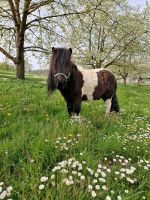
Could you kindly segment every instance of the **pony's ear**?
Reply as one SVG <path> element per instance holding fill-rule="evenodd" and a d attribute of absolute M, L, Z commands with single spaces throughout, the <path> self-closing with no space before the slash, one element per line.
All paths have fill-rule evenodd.
<path fill-rule="evenodd" d="M 52 52 L 54 52 L 55 51 L 55 47 L 52 47 Z"/>
<path fill-rule="evenodd" d="M 69 51 L 72 55 L 72 48 L 69 48 Z"/>

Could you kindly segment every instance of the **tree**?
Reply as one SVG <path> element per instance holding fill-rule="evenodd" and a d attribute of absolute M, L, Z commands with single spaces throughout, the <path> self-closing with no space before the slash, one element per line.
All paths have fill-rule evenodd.
<path fill-rule="evenodd" d="M 0 51 L 11 60 L 13 61 L 16 66 L 16 77 L 19 79 L 25 79 L 25 58 L 30 56 L 29 52 L 34 53 L 40 52 L 46 55 L 37 55 L 39 59 L 45 62 L 45 58 L 52 46 L 62 44 L 73 47 L 77 56 L 82 62 L 93 66 L 94 67 L 104 67 L 106 68 L 112 65 L 120 66 L 120 63 L 124 63 L 124 56 L 127 63 L 136 59 L 140 59 L 146 51 L 147 59 L 149 56 L 149 46 L 145 45 L 149 40 L 148 30 L 149 24 L 149 4 L 142 13 L 134 10 L 126 4 L 127 0 L 85 0 L 87 1 L 79 0 L 70 1 L 68 0 L 59 0 L 61 1 L 51 0 L 0 0 L 0 41 L 1 39 L 0 47 Z"/>
<path fill-rule="evenodd" d="M 70 16 L 72 23 L 73 28 L 70 32 L 70 38 L 71 38 L 70 42 L 74 48 L 78 49 L 78 55 L 82 54 L 83 56 L 79 58 L 81 59 L 86 63 L 93 66 L 95 68 L 105 67 L 106 68 L 111 65 L 117 64 L 121 60 L 127 55 L 131 55 L 131 49 L 133 54 L 135 54 L 135 47 L 139 46 L 141 36 L 147 33 L 147 28 L 145 25 L 145 21 L 143 16 L 139 12 L 135 11 L 130 7 L 126 3 L 126 1 L 120 0 L 117 1 L 110 0 L 106 1 L 98 1 L 99 2 L 95 8 L 89 15 L 85 15 L 84 18 L 76 20 L 71 19 L 76 16 Z M 97 1 L 91 1 L 87 6 L 89 7 L 94 5 L 92 4 Z M 131 56 L 127 56 L 128 58 Z"/>
<path fill-rule="evenodd" d="M 6 0 L 1 0 L 0 5 L 0 19 L 1 17 L 0 27 L 1 41 L 6 42 L 10 47 L 8 52 L 5 48 L 6 46 L 2 44 L 0 47 L 0 51 L 11 60 L 16 66 L 16 77 L 19 79 L 25 79 L 25 52 L 29 51 L 42 52 L 46 53 L 48 52 L 47 48 L 44 48 L 42 39 L 41 34 L 43 30 L 48 30 L 52 36 L 55 31 L 55 27 L 54 29 L 55 24 L 52 20 L 58 17 L 64 17 L 70 15 L 82 14 L 90 11 L 88 10 L 82 10 L 81 8 L 79 12 L 75 10 L 70 9 L 69 5 L 65 5 L 64 6 L 63 1 L 47 0 L 10 0 L 4 1 Z M 69 8 L 67 9 L 60 9 L 66 6 Z"/>
<path fill-rule="evenodd" d="M 147 5 L 142 12 L 139 13 L 135 12 L 131 14 L 139 21 L 138 26 L 138 34 L 135 34 L 135 36 L 134 40 L 130 43 L 129 48 L 126 49 L 124 53 L 126 54 L 117 62 L 116 63 L 115 69 L 115 73 L 119 74 L 123 79 L 124 84 L 126 84 L 126 80 L 128 76 L 130 76 L 137 77 L 138 83 L 140 83 L 142 79 L 143 76 L 147 76 L 145 75 L 148 74 L 150 75 L 150 63 L 149 65 L 150 57 L 150 50 L 149 46 L 150 36 L 150 19 L 149 21 L 150 14 L 149 9 L 149 5 Z"/>
<path fill-rule="evenodd" d="M 31 4 L 31 0 L 24 0 L 24 2 L 19 0 L 10 0 L 6 1 L 2 1 L 1 3 L 0 10 L 0 16 L 2 20 L 0 27 L 1 27 L 0 32 L 1 30 L 1 37 L 5 36 L 4 39 L 5 41 L 6 37 L 6 33 L 9 32 L 9 35 L 7 39 L 9 44 L 12 45 L 15 41 L 15 47 L 16 51 L 13 51 L 13 55 L 9 52 L 7 52 L 4 48 L 0 47 L 0 51 L 11 60 L 13 61 L 16 66 L 16 72 L 17 70 L 16 77 L 19 79 L 24 79 L 25 64 L 24 57 L 25 50 L 24 46 L 25 38 L 25 33 L 28 28 L 27 19 L 28 15 L 30 15 L 37 9 L 41 6 L 42 6 L 46 3 L 52 1 L 44 1 L 40 4 L 41 3 L 35 3 Z"/>

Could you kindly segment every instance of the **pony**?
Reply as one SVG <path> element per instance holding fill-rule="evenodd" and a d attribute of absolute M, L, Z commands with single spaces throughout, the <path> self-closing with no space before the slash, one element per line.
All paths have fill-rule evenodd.
<path fill-rule="evenodd" d="M 90 69 L 85 69 L 78 67 L 71 61 L 72 49 L 60 48 L 56 48 L 52 47 L 52 54 L 50 63 L 50 67 L 47 82 L 48 92 L 51 93 L 56 89 L 58 89 L 64 98 L 67 104 L 67 109 L 70 116 L 79 115 L 81 109 L 81 105 L 82 101 L 91 100 L 98 100 L 102 98 L 106 105 L 106 114 L 109 114 L 111 112 L 119 112 L 119 107 L 117 98 L 116 94 L 117 84 L 115 77 L 110 71 L 104 68 Z"/>

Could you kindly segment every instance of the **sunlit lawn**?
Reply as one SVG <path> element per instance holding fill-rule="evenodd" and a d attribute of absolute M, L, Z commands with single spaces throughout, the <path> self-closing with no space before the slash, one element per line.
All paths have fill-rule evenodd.
<path fill-rule="evenodd" d="M 66 108 L 66 105 L 61 95 L 57 92 L 50 96 L 48 96 L 45 85 L 42 78 L 35 79 L 30 76 L 26 81 L 18 81 L 6 75 L 5 79 L 0 75 L 0 199 L 6 195 L 11 196 L 3 199 L 46 200 L 85 200 L 96 199 L 119 200 L 124 199 L 135 200 L 150 199 L 150 87 L 133 85 L 128 86 L 118 85 L 118 97 L 121 110 L 120 114 L 114 114 L 109 117 L 105 117 L 105 110 L 103 101 L 87 102 L 82 104 L 81 118 L 73 121 L 69 119 Z"/>

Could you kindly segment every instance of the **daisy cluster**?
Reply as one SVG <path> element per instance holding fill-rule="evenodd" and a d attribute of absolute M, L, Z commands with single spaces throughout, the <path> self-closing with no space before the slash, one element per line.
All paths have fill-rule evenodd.
<path fill-rule="evenodd" d="M 71 134 L 67 137 L 58 137 L 56 141 L 55 146 L 56 149 L 60 149 L 62 151 L 67 151 L 73 146 L 76 144 L 78 144 L 79 140 L 81 136 L 80 134 L 77 134 L 74 138 Z"/>
<path fill-rule="evenodd" d="M 132 159 L 130 158 L 128 158 L 128 159 L 123 156 L 117 155 L 116 154 L 112 160 L 113 163 L 116 163 L 117 167 L 117 171 L 115 166 L 115 170 L 113 170 L 114 176 L 115 181 L 119 181 L 121 180 L 126 181 L 131 184 L 133 184 L 137 182 L 137 178 L 135 177 L 136 167 L 131 165 L 131 163 Z"/>
<path fill-rule="evenodd" d="M 133 159 L 129 158 L 128 159 L 121 155 L 118 155 L 112 152 L 113 157 L 106 157 L 101 162 L 101 159 L 97 165 L 96 169 L 93 169 L 87 165 L 86 161 L 80 161 L 73 157 L 68 159 L 69 160 L 64 160 L 60 162 L 52 169 L 51 174 L 49 178 L 45 176 L 41 177 L 40 181 L 41 183 L 38 189 L 43 190 L 45 186 L 43 183 L 49 181 L 52 186 L 56 186 L 61 183 L 69 187 L 76 187 L 80 189 L 86 189 L 90 193 L 93 198 L 98 197 L 102 197 L 107 200 L 115 199 L 120 200 L 126 195 L 131 192 L 124 186 L 131 187 L 138 182 L 137 170 L 137 166 L 131 164 L 132 160 Z M 148 160 L 139 160 L 139 165 L 144 166 L 142 165 L 147 164 L 147 171 L 150 166 Z M 123 183 L 124 187 L 118 191 L 112 190 L 119 182 L 119 184 Z"/>
<path fill-rule="evenodd" d="M 87 164 L 85 163 L 87 162 L 83 161 L 81 163 L 73 157 L 67 160 L 63 160 L 63 161 L 58 163 L 52 170 L 52 174 L 51 174 L 50 178 L 46 176 L 42 176 L 40 179 L 41 184 L 39 186 L 39 190 L 43 190 L 45 187 L 44 183 L 48 181 L 49 178 L 50 180 L 50 184 L 53 186 L 55 186 L 58 179 L 59 174 L 61 174 L 62 180 L 61 178 L 62 183 L 63 183 L 68 186 L 76 184 L 79 184 L 80 182 L 85 180 L 85 176 L 83 174 L 83 165 Z"/>
<path fill-rule="evenodd" d="M 142 134 L 136 135 L 134 135 L 128 136 L 128 139 L 134 141 L 138 142 L 142 142 L 148 139 L 150 139 L 150 133 L 146 133 L 148 132 Z"/>
<path fill-rule="evenodd" d="M 127 148 L 128 143 L 131 142 L 142 143 L 142 146 L 147 146 L 150 138 L 150 124 L 146 124 L 146 127 L 144 128 L 140 128 L 134 127 L 135 130 L 131 130 L 131 134 L 129 136 L 129 133 L 128 133 L 123 136 L 122 136 L 118 133 L 116 132 L 111 135 L 110 136 L 106 135 L 102 138 L 106 141 L 107 141 L 113 138 L 117 139 L 118 140 L 123 144 L 123 149 L 126 150 Z M 137 151 L 140 151 L 140 147 L 138 146 L 136 146 Z M 129 147 L 134 148 L 136 147 L 132 145 Z M 129 127 L 129 125 L 126 125 L 126 127 Z"/>
<path fill-rule="evenodd" d="M 136 116 L 135 121 L 136 122 L 142 121 L 146 119 L 144 116 Z"/>
<path fill-rule="evenodd" d="M 84 118 L 79 115 L 77 115 L 79 116 L 75 115 L 71 117 L 70 120 L 70 124 L 73 125 L 74 123 L 83 124 L 87 127 L 89 127 L 89 126 L 91 123 L 91 121 Z"/>
<path fill-rule="evenodd" d="M 70 123 L 71 125 L 75 122 L 81 123 L 81 119 L 82 120 L 80 116 L 75 115 L 70 118 Z"/>
<path fill-rule="evenodd" d="M 143 159 L 139 156 L 136 157 L 137 161 L 127 158 L 122 155 L 115 154 L 115 151 L 110 154 L 98 163 L 96 168 L 93 169 L 87 165 L 86 161 L 81 159 L 81 156 L 79 160 L 73 157 L 62 161 L 57 164 L 52 170 L 50 174 L 50 177 L 46 176 L 41 177 L 40 182 L 39 190 L 44 190 L 45 186 L 44 182 L 47 182 L 56 189 L 58 184 L 64 185 L 67 187 L 75 187 L 80 190 L 87 190 L 92 197 L 103 198 L 101 199 L 109 200 L 113 199 L 120 200 L 127 196 L 131 194 L 134 187 L 139 183 L 140 178 L 140 174 L 139 168 L 143 169 L 148 172 L 150 168 L 150 164 L 148 160 Z M 130 130 L 130 135 L 126 134 L 123 136 L 116 132 L 111 135 L 106 135 L 102 138 L 106 141 L 111 140 L 114 138 L 118 140 L 123 146 L 123 150 L 128 150 L 128 147 L 132 148 L 138 152 L 141 150 L 139 145 L 132 145 L 132 142 L 143 142 L 146 146 L 150 136 L 149 132 L 150 128 L 150 124 L 146 124 L 146 128 L 138 128 L 137 124 L 132 130 L 132 126 L 128 125 L 124 125 L 124 128 Z M 71 135 L 64 137 L 58 137 L 55 144 L 55 148 L 64 151 L 70 151 L 71 147 L 78 143 L 81 136 L 79 133 L 78 135 L 74 137 Z M 119 190 L 116 190 L 116 187 L 118 187 L 118 183 L 121 187 L 119 185 Z M 138 120 L 142 120 L 144 118 L 137 118 Z M 142 199 L 147 199 L 144 195 Z M 78 154 L 82 155 L 83 153 Z"/>
<path fill-rule="evenodd" d="M 2 199 L 13 200 L 10 198 L 11 194 L 12 190 L 13 190 L 12 186 L 5 187 L 4 182 L 0 182 L 0 199 Z"/>
<path fill-rule="evenodd" d="M 125 182 L 125 181 L 129 184 L 133 184 L 137 182 L 137 179 L 135 175 L 136 169 L 135 167 L 130 164 L 131 160 L 130 158 L 128 159 L 127 159 L 123 156 L 118 155 L 114 155 L 113 158 L 109 158 L 105 157 L 104 160 L 105 161 L 100 161 L 95 171 L 89 168 L 87 168 L 88 171 L 93 178 L 88 186 L 88 190 L 91 194 L 94 197 L 102 195 L 102 192 L 104 196 L 105 195 L 107 194 L 106 199 L 109 200 L 116 198 L 116 199 L 121 200 L 122 198 L 120 194 L 116 194 L 113 189 L 112 191 L 110 184 L 110 180 L 113 184 L 113 185 L 117 184 L 119 182 Z M 122 196 L 128 193 L 130 193 L 129 192 L 125 187 L 123 191 L 121 191 Z"/>
<path fill-rule="evenodd" d="M 150 169 L 150 162 L 149 161 L 144 159 L 140 159 L 140 158 L 138 155 L 139 160 L 137 164 L 138 164 L 138 166 L 143 168 L 144 170 L 149 171 Z"/>
<path fill-rule="evenodd" d="M 42 176 L 40 179 L 40 181 L 39 190 L 43 190 L 45 188 L 45 184 L 48 180 L 48 177 L 46 176 Z"/>
<path fill-rule="evenodd" d="M 4 106 L 4 104 L 0 104 L 0 110 L 10 109 L 10 106 L 7 102 Z"/>
<path fill-rule="evenodd" d="M 66 160 L 65 160 L 61 162 L 59 162 L 57 166 L 55 166 L 52 170 L 51 180 L 52 180 L 54 186 L 54 184 L 55 178 L 58 173 L 59 175 L 59 173 L 63 175 L 62 178 L 63 176 L 62 182 L 66 185 L 71 185 L 76 184 L 81 182 L 79 181 L 84 181 L 85 179 L 85 177 L 83 173 L 84 167 L 84 165 L 87 163 L 84 161 L 80 162 L 73 157 Z"/>

